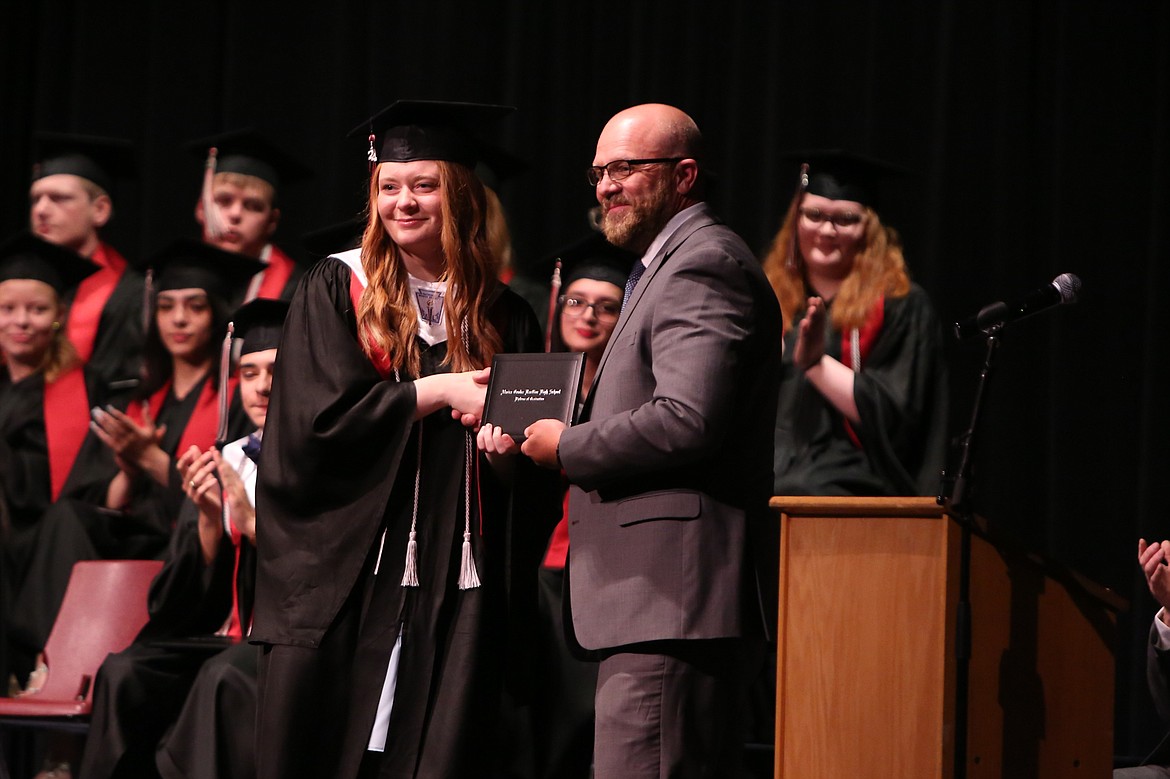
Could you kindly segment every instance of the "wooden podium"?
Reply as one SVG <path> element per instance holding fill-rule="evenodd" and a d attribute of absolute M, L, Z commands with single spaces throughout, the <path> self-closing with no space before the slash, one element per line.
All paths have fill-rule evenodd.
<path fill-rule="evenodd" d="M 776 776 L 781 779 L 863 778 L 918 779 L 955 777 L 956 727 L 966 719 L 966 777 L 1107 777 L 1112 770 L 1115 623 L 1125 601 L 1088 581 L 988 535 L 979 521 L 970 536 L 970 622 L 969 701 L 964 713 L 956 704 L 957 663 L 955 655 L 963 526 L 929 498 L 774 498 L 770 501 L 781 522 L 777 679 Z"/>

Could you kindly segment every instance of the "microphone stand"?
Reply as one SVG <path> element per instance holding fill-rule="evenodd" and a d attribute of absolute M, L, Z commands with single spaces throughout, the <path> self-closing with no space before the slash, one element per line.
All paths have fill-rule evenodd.
<path fill-rule="evenodd" d="M 938 500 L 958 522 L 960 527 L 960 546 L 958 600 L 956 610 L 955 639 L 956 678 L 955 696 L 954 779 L 965 779 L 967 772 L 969 669 L 971 653 L 971 619 L 970 596 L 972 526 L 975 522 L 971 504 L 971 453 L 995 354 L 998 349 L 1003 323 L 997 323 L 982 331 L 986 339 L 986 352 L 975 394 L 969 426 L 958 440 L 959 448 L 958 466 L 952 471 L 944 472 Z"/>

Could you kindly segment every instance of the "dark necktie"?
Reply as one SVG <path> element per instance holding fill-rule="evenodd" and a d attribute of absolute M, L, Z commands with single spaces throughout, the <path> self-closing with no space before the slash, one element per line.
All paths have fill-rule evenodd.
<path fill-rule="evenodd" d="M 647 268 L 640 258 L 634 264 L 626 282 L 622 305 L 623 311 L 627 304 L 639 280 Z"/>
<path fill-rule="evenodd" d="M 246 441 L 242 445 L 242 449 L 245 455 L 255 463 L 258 464 L 259 460 L 261 445 L 261 439 L 255 432 L 248 436 Z"/>

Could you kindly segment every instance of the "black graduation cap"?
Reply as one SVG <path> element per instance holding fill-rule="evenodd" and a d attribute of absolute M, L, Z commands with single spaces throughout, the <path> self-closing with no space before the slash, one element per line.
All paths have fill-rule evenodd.
<path fill-rule="evenodd" d="M 477 136 L 477 130 L 516 110 L 510 106 L 463 102 L 424 100 L 398 100 L 349 132 L 350 136 L 372 135 L 370 153 L 372 162 L 406 162 L 420 160 L 439 160 L 456 162 L 473 168 L 484 153 L 484 146 Z"/>
<path fill-rule="evenodd" d="M 301 238 L 301 244 L 311 255 L 321 258 L 346 250 L 356 248 L 360 245 L 361 239 L 366 226 L 366 220 L 359 217 L 354 217 L 347 220 L 329 225 L 305 234 Z"/>
<path fill-rule="evenodd" d="M 809 193 L 830 199 L 855 201 L 872 207 L 876 205 L 882 183 L 890 178 L 906 174 L 906 169 L 888 162 L 842 149 L 825 149 L 797 152 L 785 155 L 801 164 L 808 164 L 808 181 L 802 188 Z"/>
<path fill-rule="evenodd" d="M 271 349 L 279 349 L 284 321 L 289 309 L 289 302 L 281 300 L 258 298 L 238 308 L 232 319 L 234 331 L 233 335 L 236 340 L 242 340 L 241 355 Z"/>
<path fill-rule="evenodd" d="M 553 262 L 560 259 L 562 266 L 561 274 L 562 282 L 562 289 L 567 288 L 573 281 L 584 278 L 600 280 L 612 283 L 623 289 L 633 263 L 638 256 L 608 242 L 602 233 L 592 233 L 587 236 L 563 248 L 554 255 Z"/>
<path fill-rule="evenodd" d="M 29 279 L 43 282 L 53 287 L 59 296 L 99 269 L 98 265 L 67 248 L 46 241 L 26 231 L 22 231 L 10 237 L 0 246 L 0 282 L 22 279 Z"/>
<path fill-rule="evenodd" d="M 92 182 L 108 193 L 112 191 L 114 181 L 119 178 L 130 178 L 137 172 L 132 145 L 129 140 L 58 132 L 39 132 L 34 137 L 37 161 L 33 164 L 32 181 L 52 175 L 63 174 L 77 175 Z"/>
<path fill-rule="evenodd" d="M 309 177 L 312 172 L 298 158 L 275 145 L 264 135 L 252 128 L 245 128 L 225 132 L 188 142 L 188 149 L 202 161 L 211 156 L 211 150 L 215 149 L 215 173 L 228 172 L 257 177 L 265 181 L 279 191 L 281 187 Z"/>
<path fill-rule="evenodd" d="M 181 239 L 170 244 L 152 257 L 150 265 L 154 272 L 153 289 L 157 292 L 175 289 L 199 288 L 226 301 L 240 298 L 253 276 L 264 269 L 264 264 L 246 255 L 223 250 L 202 241 L 187 239 Z"/>

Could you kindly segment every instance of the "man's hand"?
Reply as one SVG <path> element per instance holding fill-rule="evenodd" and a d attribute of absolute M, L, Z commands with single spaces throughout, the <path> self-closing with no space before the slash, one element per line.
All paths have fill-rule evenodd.
<path fill-rule="evenodd" d="M 559 469 L 558 449 L 561 436 L 566 427 L 564 423 L 558 420 L 550 419 L 541 419 L 536 421 L 525 430 L 526 439 L 521 448 L 521 452 L 529 457 L 537 464 L 547 468 Z"/>

